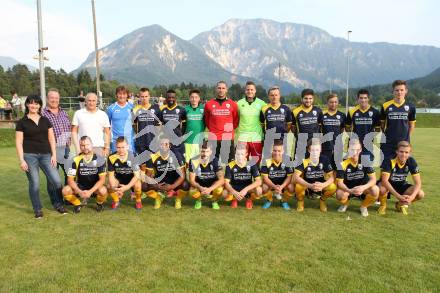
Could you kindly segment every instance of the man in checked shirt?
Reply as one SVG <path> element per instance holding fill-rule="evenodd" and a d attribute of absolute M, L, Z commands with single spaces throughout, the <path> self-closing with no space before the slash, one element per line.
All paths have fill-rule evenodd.
<path fill-rule="evenodd" d="M 71 125 L 68 114 L 60 107 L 60 97 L 59 90 L 55 88 L 48 89 L 47 98 L 47 103 L 46 107 L 42 111 L 42 116 L 47 117 L 53 126 L 56 143 L 56 150 L 58 166 L 59 168 L 61 166 L 64 174 L 65 186 L 67 183 L 67 178 L 65 169 L 64 164 L 69 155 L 70 151 L 71 137 Z M 48 190 L 50 187 L 48 181 Z"/>

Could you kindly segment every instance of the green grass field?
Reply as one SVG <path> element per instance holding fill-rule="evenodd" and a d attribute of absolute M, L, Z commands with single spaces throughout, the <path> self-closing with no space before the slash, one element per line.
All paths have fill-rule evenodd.
<path fill-rule="evenodd" d="M 337 204 L 334 199 L 329 199 L 329 213 L 319 213 L 317 201 L 306 201 L 305 213 L 285 212 L 276 206 L 264 212 L 259 204 L 250 212 L 242 206 L 236 211 L 222 204 L 220 212 L 205 207 L 198 212 L 192 208 L 192 201 L 188 200 L 181 211 L 176 211 L 170 204 L 157 211 L 152 210 L 152 201 L 144 199 L 144 209 L 139 213 L 134 210 L 132 202 L 126 201 L 116 213 L 107 209 L 99 215 L 90 207 L 83 209 L 80 214 L 61 216 L 52 210 L 45 190 L 41 194 L 45 207 L 45 219 L 35 221 L 27 191 L 27 181 L 24 173 L 20 173 L 14 147 L 0 147 L 1 164 L 0 188 L 0 262 L 2 269 L 0 276 L 0 292 L 36 291 L 40 292 L 67 291 L 81 292 L 96 291 L 215 291 L 226 292 L 239 291 L 316 292 L 356 292 L 360 291 L 431 292 L 440 290 L 440 223 L 440 200 L 437 193 L 440 186 L 438 179 L 440 129 L 416 129 L 414 137 L 415 157 L 421 167 L 426 199 L 410 207 L 410 216 L 395 213 L 390 202 L 386 217 L 377 215 L 375 207 L 370 208 L 370 218 L 361 218 L 358 209 L 361 202 L 353 200 L 347 214 L 336 213 Z"/>

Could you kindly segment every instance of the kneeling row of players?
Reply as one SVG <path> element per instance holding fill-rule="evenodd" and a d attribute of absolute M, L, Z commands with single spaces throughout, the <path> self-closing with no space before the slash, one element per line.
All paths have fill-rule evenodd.
<path fill-rule="evenodd" d="M 274 141 L 271 159 L 262 162 L 260 167 L 249 162 L 246 148 L 237 147 L 234 160 L 227 164 L 224 171 L 217 159 L 212 157 L 213 151 L 208 143 L 203 143 L 199 158 L 190 160 L 188 165 L 189 175 L 187 180 L 184 159 L 170 151 L 170 141 L 166 138 L 160 138 L 160 150 L 152 156 L 144 165 L 138 166 L 128 149 L 128 144 L 123 137 L 118 138 L 116 145 L 117 151 L 105 159 L 94 154 L 91 140 L 85 136 L 80 142 L 81 154 L 74 159 L 68 171 L 68 184 L 62 189 L 64 199 L 72 204 L 74 213 L 80 212 L 82 205 L 81 199 L 86 202 L 92 195 L 96 195 L 97 211 L 102 211 L 104 202 L 110 194 L 112 201 L 112 209 L 117 209 L 124 194 L 131 190 L 137 211 L 142 209 L 142 194 L 155 199 L 154 209 L 159 209 L 163 200 L 168 197 L 175 197 L 175 209 L 181 209 L 183 198 L 188 195 L 195 199 L 195 209 L 201 209 L 203 197 L 210 200 L 213 209 L 220 209 L 218 201 L 222 199 L 231 202 L 231 208 L 237 208 L 240 201 L 245 200 L 247 209 L 253 209 L 253 200 L 265 198 L 264 209 L 268 209 L 277 198 L 285 210 L 291 209 L 288 202 L 291 197 L 296 196 L 298 213 L 304 211 L 304 197 L 318 198 L 321 212 L 327 212 L 326 199 L 335 196 L 340 203 L 339 212 L 346 212 L 350 198 L 357 197 L 362 200 L 360 211 L 362 216 L 368 216 L 368 207 L 379 200 L 380 204 L 378 212 L 383 215 L 386 211 L 387 198 L 392 194 L 397 198 L 396 207 L 397 211 L 407 214 L 409 205 L 425 196 L 421 188 L 420 172 L 416 162 L 411 156 L 411 145 L 403 140 L 398 145 L 395 158 L 384 161 L 381 172 L 381 180 L 377 182 L 374 169 L 363 165 L 360 161 L 362 146 L 358 140 L 350 140 L 347 158 L 339 164 L 338 168 L 326 157 L 321 155 L 321 143 L 317 140 L 310 140 L 308 146 L 309 157 L 294 169 L 285 161 L 282 141 Z M 408 174 L 412 175 L 414 185 L 407 183 Z"/>

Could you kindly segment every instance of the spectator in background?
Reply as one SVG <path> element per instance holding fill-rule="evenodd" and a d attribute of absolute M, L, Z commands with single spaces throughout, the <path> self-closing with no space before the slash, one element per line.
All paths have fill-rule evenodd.
<path fill-rule="evenodd" d="M 21 115 L 22 104 L 22 100 L 15 91 L 11 91 L 12 98 L 11 102 L 13 110 L 13 117 L 14 119 L 18 119 Z"/>
<path fill-rule="evenodd" d="M 12 108 L 12 104 L 8 101 L 7 101 L 4 113 L 5 119 L 6 120 L 12 120 L 12 113 L 13 109 Z"/>
<path fill-rule="evenodd" d="M 66 210 L 64 209 L 61 191 L 62 187 L 60 178 L 56 168 L 57 164 L 56 159 L 56 148 L 54 132 L 53 128 L 49 120 L 41 114 L 42 101 L 40 97 L 36 95 L 32 95 L 27 97 L 25 104 L 26 109 L 23 118 L 18 121 L 16 127 L 16 147 L 21 169 L 26 172 L 26 175 L 29 181 L 29 193 L 36 219 L 43 218 L 42 207 L 39 195 L 39 169 L 42 169 L 47 179 L 53 187 L 49 190 L 49 197 L 54 208 L 61 214 L 66 214 Z"/>
<path fill-rule="evenodd" d="M 67 177 L 65 167 L 64 168 L 65 160 L 69 158 L 71 139 L 71 125 L 68 114 L 60 107 L 60 95 L 58 89 L 54 88 L 48 89 L 47 98 L 47 103 L 46 107 L 42 110 L 42 116 L 48 118 L 52 125 L 55 137 L 56 146 L 56 150 L 57 166 L 61 166 L 64 174 L 64 178 L 65 186 L 67 183 Z M 48 186 L 49 189 L 49 183 Z"/>
<path fill-rule="evenodd" d="M 78 97 L 79 105 L 80 109 L 83 109 L 85 106 L 85 98 L 82 90 L 81 90 L 79 95 Z"/>
<path fill-rule="evenodd" d="M 5 110 L 7 102 L 3 97 L 4 96 L 0 95 L 0 120 L 4 120 L 5 118 Z"/>
<path fill-rule="evenodd" d="M 85 108 L 76 111 L 72 120 L 72 135 L 73 143 L 78 154 L 80 150 L 78 137 L 88 136 L 92 140 L 94 153 L 100 156 L 108 156 L 110 148 L 110 124 L 109 119 L 105 112 L 97 108 L 98 99 L 96 93 L 88 93 L 85 99 Z"/>
<path fill-rule="evenodd" d="M 133 105 L 135 105 L 135 102 L 136 98 L 134 94 L 132 93 L 131 92 L 128 98 L 128 102 Z"/>

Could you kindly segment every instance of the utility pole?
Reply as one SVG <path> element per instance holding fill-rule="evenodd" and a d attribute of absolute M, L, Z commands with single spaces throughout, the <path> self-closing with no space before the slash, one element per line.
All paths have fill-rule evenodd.
<path fill-rule="evenodd" d="M 350 34 L 353 31 L 349 30 L 347 32 L 348 47 L 347 56 L 347 67 L 346 86 L 346 115 L 348 115 L 348 108 L 349 90 L 349 83 L 350 65 L 351 50 L 350 39 Z"/>
<path fill-rule="evenodd" d="M 39 58 L 38 56 L 39 62 L 40 84 L 40 95 L 43 103 L 43 107 L 45 107 L 46 103 L 46 96 L 45 79 L 44 58 L 44 51 L 49 49 L 47 47 L 43 47 L 43 33 L 42 26 L 41 5 L 41 0 L 37 0 L 37 10 L 38 32 L 38 46 Z"/>
<path fill-rule="evenodd" d="M 97 94 L 99 101 L 99 106 L 102 110 L 103 107 L 102 94 L 100 87 L 100 78 L 99 57 L 98 45 L 97 34 L 96 22 L 95 7 L 95 1 L 91 0 L 92 6 L 92 14 L 93 18 L 94 34 L 95 51 L 96 75 L 96 86 Z"/>

